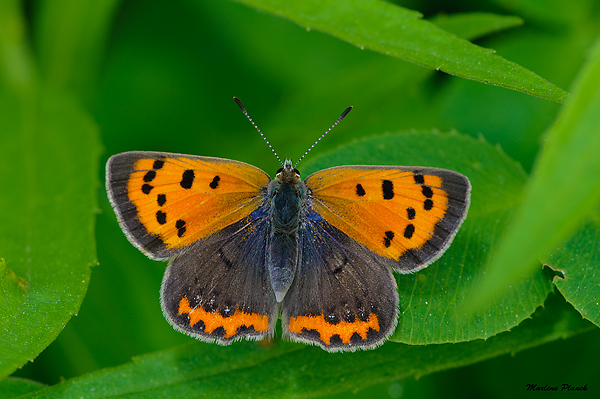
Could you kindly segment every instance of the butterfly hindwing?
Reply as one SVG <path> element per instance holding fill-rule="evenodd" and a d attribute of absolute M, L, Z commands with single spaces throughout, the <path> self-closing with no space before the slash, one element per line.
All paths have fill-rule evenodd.
<path fill-rule="evenodd" d="M 396 271 L 407 273 L 421 269 L 439 258 L 449 245 L 466 216 L 470 200 L 470 183 L 465 176 L 450 170 L 422 167 L 374 166 L 343 166 L 326 169 L 310 175 L 306 180 L 313 208 L 319 215 L 342 232 L 382 257 L 394 261 L 393 266 Z"/>
<path fill-rule="evenodd" d="M 201 340 L 226 344 L 241 338 L 260 339 L 273 334 L 274 328 L 277 318 L 277 305 L 266 266 L 266 250 L 269 238 L 268 230 L 269 224 L 266 214 L 256 211 L 237 222 L 192 245 L 172 260 L 165 274 L 161 289 L 162 306 L 164 315 L 176 329 Z"/>
<path fill-rule="evenodd" d="M 329 351 L 365 349 L 374 347 L 382 343 L 394 330 L 397 320 L 398 296 L 396 290 L 396 284 L 387 260 L 380 257 L 355 241 L 307 208 L 306 217 L 301 224 L 299 231 L 300 256 L 295 279 L 283 302 L 282 322 L 284 335 L 295 341 L 316 344 Z"/>
<path fill-rule="evenodd" d="M 121 225 L 130 241 L 152 259 L 166 259 L 178 253 L 184 248 L 247 216 L 260 205 L 264 190 L 270 180 L 268 175 L 256 167 L 240 162 L 225 159 L 156 152 L 127 152 L 112 156 L 107 163 L 107 191 Z"/>

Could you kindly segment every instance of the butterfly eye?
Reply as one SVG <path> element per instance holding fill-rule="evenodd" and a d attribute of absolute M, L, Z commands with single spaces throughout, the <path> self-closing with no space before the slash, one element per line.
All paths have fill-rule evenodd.
<path fill-rule="evenodd" d="M 279 168 L 276 173 L 278 176 L 284 169 L 283 168 Z"/>
<path fill-rule="evenodd" d="M 294 168 L 293 170 L 296 175 L 299 176 L 300 176 L 300 172 L 296 169 Z"/>

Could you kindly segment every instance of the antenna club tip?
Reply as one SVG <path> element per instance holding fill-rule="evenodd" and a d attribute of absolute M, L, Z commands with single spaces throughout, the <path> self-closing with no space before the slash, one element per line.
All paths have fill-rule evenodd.
<path fill-rule="evenodd" d="M 234 100 L 237 104 L 242 110 L 243 111 L 245 112 L 245 108 L 241 101 L 242 100 L 238 100 L 240 99 L 234 96 L 233 98 Z"/>
<path fill-rule="evenodd" d="M 340 116 L 337 122 L 336 123 L 340 121 L 353 109 L 353 106 L 348 106 L 350 107 L 346 108 Z"/>

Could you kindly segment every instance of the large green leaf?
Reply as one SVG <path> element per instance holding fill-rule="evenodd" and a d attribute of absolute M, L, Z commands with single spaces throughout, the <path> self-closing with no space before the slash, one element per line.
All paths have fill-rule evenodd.
<path fill-rule="evenodd" d="M 54 92 L 44 92 L 22 101 L 6 92 L 0 98 L 0 122 L 3 132 L 0 136 L 0 146 L 4 152 L 0 177 L 0 186 L 12 188 L 0 197 L 0 207 L 5 210 L 0 227 L 0 256 L 3 260 L 0 284 L 2 288 L 0 307 L 0 375 L 5 376 L 35 357 L 57 336 L 72 315 L 77 313 L 89 282 L 90 268 L 95 262 L 94 218 L 96 207 L 97 165 L 100 148 L 97 135 L 97 128 L 71 98 Z"/>
<path fill-rule="evenodd" d="M 527 348 L 589 330 L 592 326 L 585 321 L 559 296 L 552 296 L 546 306 L 513 330 L 488 339 L 456 344 L 417 346 L 393 343 L 388 343 L 377 350 L 348 353 L 328 353 L 318 348 L 278 341 L 266 346 L 252 342 L 242 342 L 226 347 L 197 342 L 164 351 L 135 358 L 132 363 L 109 369 L 102 370 L 24 395 L 20 399 L 46 398 L 152 398 L 175 397 L 198 398 L 246 398 L 250 397 L 273 398 L 318 397 L 334 393 L 360 389 L 379 383 L 405 377 L 419 377 L 433 372 L 462 366 L 505 354 L 518 352 Z"/>
<path fill-rule="evenodd" d="M 554 277 L 554 282 L 567 301 L 573 305 L 584 317 L 600 327 L 600 225 L 590 222 L 578 231 L 571 239 L 552 254 L 546 258 L 546 262 L 549 266 L 561 273 Z"/>
<path fill-rule="evenodd" d="M 541 255 L 551 251 L 571 236 L 587 216 L 593 213 L 600 202 L 600 135 L 597 130 L 600 125 L 600 39 L 592 49 L 588 63 L 582 68 L 574 86 L 572 101 L 565 106 L 557 122 L 548 134 L 546 145 L 539 157 L 532 176 L 525 191 L 523 204 L 519 208 L 498 253 L 490 260 L 489 273 L 478 290 L 475 302 L 498 295 L 512 283 L 528 273 L 539 272 Z M 599 264 L 589 266 L 598 270 Z"/>
<path fill-rule="evenodd" d="M 0 381 L 0 399 L 5 399 L 12 398 L 47 387 L 45 385 L 37 382 L 25 379 L 19 378 L 10 377 Z"/>
<path fill-rule="evenodd" d="M 72 315 L 77 313 L 88 284 L 91 266 L 95 263 L 94 219 L 96 208 L 97 166 L 100 149 L 97 128 L 74 98 L 55 88 L 51 89 L 40 84 L 25 39 L 19 2 L 0 2 L 0 147 L 4 151 L 1 162 L 0 186 L 6 188 L 0 199 L 0 208 L 4 210 L 0 227 L 0 359 L 0 377 L 4 377 L 34 358 L 58 335 Z"/>
<path fill-rule="evenodd" d="M 361 48 L 365 48 L 454 75 L 485 83 L 504 87 L 560 102 L 564 102 L 567 96 L 566 92 L 523 67 L 494 54 L 493 50 L 485 49 L 457 37 L 420 18 L 420 13 L 379 0 L 350 0 L 342 2 L 331 0 L 310 0 L 291 2 L 284 0 L 238 0 L 253 6 L 288 18 L 309 29 L 317 29 L 349 42 Z"/>

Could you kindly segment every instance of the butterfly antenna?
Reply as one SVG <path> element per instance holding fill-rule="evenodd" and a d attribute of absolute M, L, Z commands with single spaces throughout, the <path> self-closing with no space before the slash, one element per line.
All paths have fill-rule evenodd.
<path fill-rule="evenodd" d="M 249 121 L 255 128 L 267 144 L 268 146 L 274 154 L 282 166 L 284 166 L 284 165 L 280 158 L 267 139 L 262 132 L 250 117 L 241 101 L 236 97 L 233 97 L 235 101 Z"/>
<path fill-rule="evenodd" d="M 351 106 L 347 108 L 346 108 L 344 112 L 343 112 L 332 126 L 315 141 L 312 145 L 302 156 L 296 163 L 294 166 L 294 168 L 298 165 L 303 158 L 314 148 L 316 144 L 326 136 L 336 125 L 340 123 L 343 118 L 351 111 L 353 107 Z"/>

